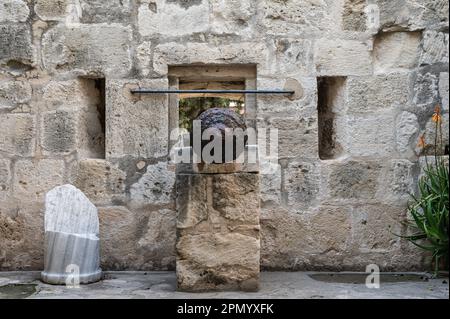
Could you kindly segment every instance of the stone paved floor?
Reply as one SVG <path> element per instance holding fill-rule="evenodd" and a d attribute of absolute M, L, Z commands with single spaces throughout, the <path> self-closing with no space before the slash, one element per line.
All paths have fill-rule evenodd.
<path fill-rule="evenodd" d="M 353 282 L 342 283 L 339 276 L 335 275 L 331 277 L 327 274 L 320 273 L 319 277 L 324 277 L 336 282 L 316 280 L 310 277 L 311 273 L 301 272 L 262 272 L 261 277 L 261 290 L 256 293 L 223 292 L 217 293 L 203 293 L 199 294 L 175 292 L 176 278 L 174 272 L 105 272 L 104 280 L 97 283 L 82 286 L 78 288 L 68 288 L 64 286 L 54 286 L 40 283 L 38 272 L 0 272 L 0 298 L 124 298 L 181 298 L 185 299 L 194 298 L 294 298 L 367 298 L 371 299 L 386 298 L 436 298 L 449 299 L 449 293 L 448 278 L 401 282 L 381 282 L 381 289 L 368 289 L 362 282 L 363 276 L 356 276 L 344 277 Z M 405 274 L 394 278 L 408 278 L 408 274 Z"/>

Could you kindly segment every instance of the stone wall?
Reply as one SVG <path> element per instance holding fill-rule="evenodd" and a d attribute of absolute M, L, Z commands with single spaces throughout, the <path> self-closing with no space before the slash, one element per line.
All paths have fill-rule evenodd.
<path fill-rule="evenodd" d="M 303 93 L 292 99 L 276 96 L 258 96 L 256 120 L 258 127 L 279 128 L 279 166 L 272 175 L 261 175 L 261 264 L 264 269 L 298 269 L 363 270 L 368 263 L 377 263 L 384 270 L 423 269 L 424 257 L 415 247 L 392 235 L 391 231 L 406 233 L 398 222 L 405 217 L 405 206 L 420 171 L 416 142 L 419 135 L 432 129 L 430 118 L 437 103 L 443 105 L 445 125 L 448 131 L 448 2 L 443 0 L 172 0 L 0 0 L 0 270 L 43 269 L 43 195 L 56 185 L 71 183 L 80 188 L 99 208 L 102 268 L 108 270 L 152 270 L 175 269 L 176 212 L 175 207 L 175 168 L 168 163 L 168 96 L 132 96 L 128 89 L 139 87 L 154 88 L 169 87 L 168 66 L 183 64 L 257 64 L 257 88 L 283 88 L 288 81 L 297 80 Z M 369 3 L 378 5 L 380 22 L 377 28 L 368 28 L 366 22 L 373 16 L 365 9 Z"/>

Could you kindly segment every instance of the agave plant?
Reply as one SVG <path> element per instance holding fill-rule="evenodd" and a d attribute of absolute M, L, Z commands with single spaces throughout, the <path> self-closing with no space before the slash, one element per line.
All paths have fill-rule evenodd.
<path fill-rule="evenodd" d="M 438 156 L 438 147 L 442 148 L 442 128 L 440 112 L 440 108 L 436 107 L 432 120 L 436 123 L 436 129 L 434 143 L 434 162 L 430 164 L 425 156 L 426 164 L 423 175 L 419 180 L 418 185 L 418 195 L 411 195 L 412 199 L 408 207 L 408 212 L 411 218 L 407 223 L 413 231 L 412 235 L 402 237 L 423 249 L 432 252 L 435 265 L 435 275 L 438 274 L 441 260 L 445 260 L 445 266 L 448 270 L 449 252 L 449 171 L 448 166 L 442 157 Z M 421 136 L 419 145 L 424 151 L 426 148 L 425 137 Z"/>

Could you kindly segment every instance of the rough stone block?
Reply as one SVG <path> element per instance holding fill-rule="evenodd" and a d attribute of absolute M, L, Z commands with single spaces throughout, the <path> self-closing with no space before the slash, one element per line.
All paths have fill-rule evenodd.
<path fill-rule="evenodd" d="M 209 26 L 209 5 L 208 1 L 202 0 L 189 1 L 177 0 L 156 0 L 154 1 L 144 0 L 139 8 L 138 15 L 138 23 L 139 31 L 142 36 L 154 36 L 158 34 L 172 36 L 179 36 L 189 34 L 196 32 L 204 32 L 208 30 Z"/>
<path fill-rule="evenodd" d="M 396 1 L 386 0 L 378 0 L 374 3 L 379 6 L 380 16 L 380 29 L 387 31 L 393 31 L 406 30 L 413 31 L 422 30 L 426 28 L 437 28 L 445 26 L 448 26 L 448 1 L 444 0 L 426 0 L 418 1 L 400 0 Z"/>
<path fill-rule="evenodd" d="M 67 108 L 55 111 L 43 113 L 41 127 L 41 138 L 43 151 L 48 154 L 61 153 L 67 154 L 68 153 L 77 152 L 81 158 L 93 158 L 104 157 L 104 135 L 97 110 L 91 110 L 87 108 L 79 111 L 73 111 Z"/>
<path fill-rule="evenodd" d="M 335 161 L 326 168 L 329 172 L 328 177 L 327 195 L 329 198 L 338 200 L 342 199 L 348 202 L 361 200 L 366 201 L 375 199 L 380 174 L 382 169 L 382 165 L 374 161 L 362 161 L 351 160 L 347 161 Z"/>
<path fill-rule="evenodd" d="M 44 270 L 41 274 L 41 277 L 44 282 L 52 284 L 83 283 L 89 283 L 97 281 L 101 279 L 100 258 L 99 225 L 97 209 L 87 198 L 81 191 L 71 185 L 63 185 L 55 188 L 47 193 L 45 205 L 45 253 Z M 79 275 L 71 280 L 72 273 Z"/>
<path fill-rule="evenodd" d="M 3 132 L 0 135 L 0 154 L 5 153 L 11 156 L 17 155 L 18 156 L 31 156 L 34 152 L 35 130 L 34 117 L 26 114 L 0 114 L 0 132 Z"/>
<path fill-rule="evenodd" d="M 79 110 L 85 108 L 94 109 L 100 102 L 99 90 L 95 86 L 95 81 L 90 79 L 78 78 L 73 80 L 61 81 L 51 81 L 42 88 L 42 99 L 44 103 L 43 110 L 50 111 L 54 111 L 61 107 L 64 108 L 69 108 L 72 110 Z"/>
<path fill-rule="evenodd" d="M 444 111 L 448 112 L 450 111 L 449 106 L 449 73 L 447 72 L 442 72 L 441 74 L 440 72 L 439 85 L 439 93 L 441 100 L 441 106 Z"/>
<path fill-rule="evenodd" d="M 35 201 L 40 202 L 44 202 L 44 194 L 51 189 L 56 186 L 63 184 L 65 171 L 64 161 L 60 160 L 45 159 L 36 161 L 28 160 L 20 160 L 15 163 L 14 170 L 14 184 L 13 186 L 14 196 L 22 199 L 24 203 Z"/>
<path fill-rule="evenodd" d="M 294 161 L 290 163 L 283 173 L 284 177 L 284 184 L 282 189 L 286 192 L 288 206 L 297 211 L 302 210 L 312 205 L 319 200 L 320 192 L 320 179 L 321 175 L 320 167 L 317 163 L 301 162 Z"/>
<path fill-rule="evenodd" d="M 166 162 L 160 162 L 153 165 L 148 165 L 145 173 L 133 184 L 129 186 L 130 192 L 131 200 L 134 205 L 143 205 L 147 204 L 158 205 L 167 205 L 173 203 L 174 198 L 175 176 L 175 172 L 170 170 Z"/>
<path fill-rule="evenodd" d="M 342 26 L 344 30 L 357 31 L 361 32 L 366 31 L 367 25 L 367 16 L 365 12 L 367 5 L 366 0 L 345 0 L 344 4 L 344 8 L 342 16 Z"/>
<path fill-rule="evenodd" d="M 33 53 L 34 55 L 31 39 L 31 35 L 30 28 L 28 24 L 14 24 L 0 24 L 0 62 L 17 61 L 21 63 L 27 64 L 31 64 L 33 60 Z"/>
<path fill-rule="evenodd" d="M 389 73 L 395 71 L 415 68 L 418 64 L 419 52 L 419 48 L 421 37 L 421 32 L 390 32 L 388 33 L 382 33 L 377 36 L 374 42 L 374 65 L 375 73 Z"/>
<path fill-rule="evenodd" d="M 31 99 L 32 90 L 31 86 L 28 82 L 22 81 L 16 81 L 9 80 L 5 81 L 0 81 L 0 110 L 11 110 L 25 103 L 28 103 Z"/>
<path fill-rule="evenodd" d="M 375 158 L 388 156 L 393 154 L 395 150 L 395 129 L 396 125 L 394 112 L 390 110 L 381 113 L 367 114 L 358 114 L 348 115 L 345 122 L 346 124 L 346 136 L 341 142 L 346 153 L 353 156 L 370 156 Z"/>
<path fill-rule="evenodd" d="M 142 269 L 144 270 L 149 267 L 145 264 L 150 263 L 152 268 L 159 270 L 175 270 L 176 264 L 176 224 L 177 214 L 174 210 L 168 209 L 162 209 L 149 212 L 139 219 L 138 218 L 139 228 L 141 231 L 141 235 L 137 243 L 137 254 L 142 257 Z M 138 213 L 142 216 L 142 211 Z"/>
<path fill-rule="evenodd" d="M 212 207 L 223 217 L 228 220 L 242 224 L 258 225 L 259 221 L 259 180 L 259 174 L 251 174 L 237 173 L 235 174 L 217 174 L 214 178 L 212 184 Z M 250 206 L 253 211 L 249 210 Z"/>
<path fill-rule="evenodd" d="M 306 118 L 302 117 L 296 118 L 289 118 L 271 117 L 266 122 L 260 121 L 258 124 L 258 129 L 265 128 L 267 137 L 271 137 L 271 130 L 278 129 L 278 154 L 280 158 L 290 158 L 298 156 L 302 156 L 312 158 L 318 157 L 318 125 L 316 117 Z"/>
<path fill-rule="evenodd" d="M 131 66 L 131 60 L 130 45 L 132 36 L 131 28 L 111 23 L 113 24 L 71 24 L 68 26 L 57 25 L 46 32 L 43 36 L 42 42 L 43 64 L 46 69 L 52 71 L 56 69 L 63 71 L 71 71 L 76 70 L 81 71 L 83 75 L 99 76 L 106 76 L 113 78 L 124 76 L 130 72 Z"/>
<path fill-rule="evenodd" d="M 106 2 L 102 0 L 80 0 L 81 13 L 80 22 L 83 23 L 129 23 L 130 19 L 132 15 L 131 0 L 110 0 Z"/>
<path fill-rule="evenodd" d="M 0 5 L 0 23 L 7 22 L 25 22 L 28 17 L 30 12 L 26 1 L 20 0 L 4 0 Z"/>
<path fill-rule="evenodd" d="M 108 80 L 106 86 L 106 158 L 117 158 L 129 155 L 139 158 L 158 158 L 168 154 L 168 99 L 167 94 L 137 95 L 131 95 L 130 90 L 138 87 L 138 82 L 140 87 L 152 89 L 160 89 L 169 86 L 166 79 L 158 79 L 156 80 L 143 80 L 139 81 L 133 80 Z"/>
<path fill-rule="evenodd" d="M 77 147 L 77 121 L 75 113 L 67 111 L 57 111 L 48 113 L 42 115 L 42 148 L 49 153 L 69 153 L 75 151 Z"/>
<path fill-rule="evenodd" d="M 380 183 L 378 187 L 377 196 L 381 201 L 396 206 L 405 207 L 408 202 L 411 198 L 410 194 L 414 193 L 415 183 L 415 179 L 417 172 L 417 168 L 415 164 L 406 159 L 396 159 L 388 162 L 383 168 L 380 177 Z"/>
<path fill-rule="evenodd" d="M 9 191 L 11 188 L 11 179 L 12 175 L 10 169 L 10 160 L 4 159 L 0 159 L 0 200 L 4 200 L 8 197 Z"/>
<path fill-rule="evenodd" d="M 412 103 L 415 107 L 416 111 L 415 113 L 419 115 L 423 118 L 428 118 L 431 114 L 434 109 L 436 104 L 440 102 L 439 95 L 439 84 L 440 72 L 432 67 L 425 67 L 420 69 L 414 73 L 414 77 L 413 92 Z"/>
<path fill-rule="evenodd" d="M 178 286 L 179 290 L 196 291 L 221 290 L 236 290 L 256 291 L 259 286 L 259 256 L 260 252 L 259 233 L 259 175 L 248 173 L 233 173 L 231 174 L 183 174 L 177 175 L 177 209 L 178 213 L 177 222 L 178 233 L 177 244 L 177 272 Z"/>
<path fill-rule="evenodd" d="M 416 139 L 418 134 L 419 129 L 419 125 L 417 117 L 414 113 L 403 111 L 398 117 L 396 121 L 396 148 L 398 152 L 403 153 L 412 153 L 414 148 L 417 143 Z"/>
<path fill-rule="evenodd" d="M 419 61 L 421 65 L 426 65 L 436 63 L 448 63 L 449 59 L 449 34 L 447 33 L 440 32 L 429 30 L 423 33 L 423 37 L 421 45 L 421 53 Z"/>
<path fill-rule="evenodd" d="M 136 259 L 136 243 L 129 238 L 135 238 L 138 228 L 138 224 L 136 216 L 133 212 L 122 206 L 98 207 L 99 225 L 101 246 L 100 248 L 101 264 L 104 269 L 118 270 L 130 267 Z"/>
<path fill-rule="evenodd" d="M 394 234 L 401 234 L 401 224 L 405 216 L 405 209 L 402 207 L 396 207 L 389 205 L 361 205 L 353 208 L 352 215 L 352 221 L 353 245 L 356 250 L 355 254 L 359 253 L 392 251 L 398 249 L 400 238 Z"/>
<path fill-rule="evenodd" d="M 56 1 L 52 0 L 35 0 L 34 10 L 36 14 L 41 20 L 48 21 L 60 21 L 65 19 L 70 10 L 69 5 L 73 2 L 70 0 L 60 0 Z"/>
<path fill-rule="evenodd" d="M 72 179 L 75 186 L 85 193 L 88 198 L 96 204 L 107 204 L 119 200 L 124 200 L 125 184 L 126 176 L 124 172 L 120 170 L 117 166 L 104 160 L 98 159 L 87 159 L 79 162 L 72 173 Z"/>
<path fill-rule="evenodd" d="M 295 35 L 302 34 L 323 34 L 324 31 L 330 30 L 336 26 L 335 16 L 341 9 L 341 3 L 335 2 L 328 2 L 322 1 L 318 2 L 305 0 L 290 0 L 281 2 L 270 0 L 264 0 L 259 3 L 258 11 L 262 13 L 259 23 L 265 29 L 268 34 L 284 35 L 289 34 Z"/>
<path fill-rule="evenodd" d="M 237 233 L 230 233 L 226 234 L 218 233 L 203 233 L 205 234 L 187 235 L 183 236 L 178 240 L 177 247 L 178 256 L 177 263 L 177 273 L 178 289 L 185 291 L 195 291 L 197 292 L 215 290 L 235 290 L 254 291 L 259 288 L 259 252 L 260 246 L 259 239 Z"/>
<path fill-rule="evenodd" d="M 313 255 L 311 260 L 313 265 L 315 258 L 320 261 L 321 259 L 325 261 L 334 257 L 336 262 L 342 258 L 350 245 L 352 236 L 351 229 L 351 211 L 348 207 L 334 206 L 318 206 L 309 213 L 308 230 L 310 246 L 304 250 L 308 253 Z"/>
<path fill-rule="evenodd" d="M 314 66 L 314 48 L 313 43 L 310 39 L 287 38 L 278 38 L 274 40 L 275 52 L 275 57 L 271 65 L 271 71 L 272 75 L 292 76 L 296 77 L 301 76 L 309 76 L 314 75 L 315 71 Z"/>
<path fill-rule="evenodd" d="M 408 105 L 411 94 L 412 79 L 409 73 L 394 73 L 387 75 L 380 75 L 372 77 L 348 77 L 346 84 L 347 88 L 347 107 L 349 112 L 358 113 L 372 112 L 377 109 L 396 108 L 404 107 Z"/>
<path fill-rule="evenodd" d="M 252 18 L 256 15 L 257 6 L 250 0 L 212 0 L 210 3 L 212 14 L 210 19 L 211 29 L 213 33 L 222 34 L 238 34 L 246 38 L 251 38 L 254 33 L 253 26 L 254 23 Z"/>
<path fill-rule="evenodd" d="M 269 57 L 268 48 L 264 43 L 258 42 L 242 42 L 238 44 L 227 44 L 220 46 L 211 46 L 205 43 L 192 43 L 182 44 L 174 42 L 157 45 L 154 51 L 153 70 L 158 74 L 167 75 L 168 71 L 168 65 L 199 64 L 257 64 L 259 75 L 267 74 L 272 61 Z"/>
<path fill-rule="evenodd" d="M 322 38 L 316 42 L 314 54 L 314 58 L 317 74 L 323 76 L 331 76 L 368 75 L 372 73 L 372 56 L 369 45 L 355 40 L 346 40 L 326 39 Z"/>

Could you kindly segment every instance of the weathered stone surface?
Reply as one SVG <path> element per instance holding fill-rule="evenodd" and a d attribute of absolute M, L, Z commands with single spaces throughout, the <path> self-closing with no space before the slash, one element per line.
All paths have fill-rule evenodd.
<path fill-rule="evenodd" d="M 349 77 L 346 82 L 347 92 L 347 103 L 348 111 L 360 113 L 371 112 L 378 109 L 393 108 L 400 108 L 408 105 L 411 94 L 411 77 L 409 73 L 394 73 L 387 75 L 380 75 L 368 77 Z"/>
<path fill-rule="evenodd" d="M 367 17 L 365 11 L 367 5 L 366 0 L 345 0 L 344 5 L 344 9 L 342 17 L 342 25 L 344 30 L 357 31 L 365 31 L 367 26 Z"/>
<path fill-rule="evenodd" d="M 388 33 L 382 33 L 377 36 L 374 43 L 374 68 L 376 73 L 382 74 L 404 69 L 410 69 L 418 65 L 419 50 L 419 46 L 421 38 L 421 32 L 390 32 Z"/>
<path fill-rule="evenodd" d="M 237 44 L 226 44 L 219 47 L 210 45 L 203 43 L 192 43 L 182 44 L 174 42 L 157 45 L 154 51 L 153 65 L 153 69 L 157 74 L 166 75 L 168 71 L 168 65 L 199 64 L 235 64 L 239 63 L 244 64 L 258 64 L 258 74 L 263 74 L 270 66 L 270 64 L 267 46 L 260 42 L 244 42 Z"/>
<path fill-rule="evenodd" d="M 303 210 L 318 201 L 320 189 L 320 167 L 317 163 L 301 162 L 291 162 L 284 171 L 284 182 L 283 189 L 286 193 L 287 197 L 287 204 L 295 210 Z"/>
<path fill-rule="evenodd" d="M 307 34 L 324 32 L 331 29 L 337 24 L 334 18 L 340 10 L 341 3 L 335 2 L 300 0 L 290 0 L 281 2 L 269 0 L 263 0 L 260 4 L 260 10 L 262 17 L 260 24 L 264 27 L 266 32 L 270 34 Z"/>
<path fill-rule="evenodd" d="M 126 23 L 130 20 L 131 16 L 131 0 L 110 0 L 107 2 L 100 0 L 80 0 L 80 5 L 82 14 L 80 18 L 80 23 L 110 23 L 114 22 L 121 23 Z"/>
<path fill-rule="evenodd" d="M 43 269 L 43 260 L 42 256 L 44 243 L 43 220 L 42 206 L 35 204 L 31 210 L 27 210 L 20 208 L 12 207 L 9 213 L 8 208 L 1 204 L 0 205 L 0 269 L 5 270 L 39 270 Z"/>
<path fill-rule="evenodd" d="M 412 102 L 417 110 L 416 112 L 423 118 L 427 118 L 431 115 L 434 110 L 436 104 L 440 102 L 439 95 L 439 83 L 440 73 L 436 72 L 432 69 L 426 67 L 420 69 L 414 74 L 413 95 Z"/>
<path fill-rule="evenodd" d="M 107 161 L 99 159 L 87 159 L 79 162 L 74 171 L 72 179 L 74 185 L 80 189 L 88 198 L 96 204 L 107 204 L 117 200 L 123 200 L 125 196 L 124 197 L 126 174 L 117 167 L 118 166 Z"/>
<path fill-rule="evenodd" d="M 302 117 L 298 118 L 292 117 L 285 118 L 279 117 L 271 117 L 265 122 L 258 122 L 258 129 L 265 128 L 267 136 L 270 137 L 271 131 L 273 129 L 278 129 L 278 156 L 281 158 L 289 158 L 299 156 L 314 158 L 318 156 L 318 127 L 317 118 Z"/>
<path fill-rule="evenodd" d="M 45 68 L 51 71 L 56 69 L 66 71 L 71 71 L 79 69 L 86 75 L 107 75 L 112 78 L 127 75 L 131 68 L 131 55 L 130 50 L 131 32 L 131 28 L 116 24 L 95 24 L 91 25 L 83 24 L 72 24 L 65 27 L 60 25 L 53 27 L 43 35 L 42 43 L 43 61 Z"/>
<path fill-rule="evenodd" d="M 66 14 L 68 14 L 70 9 L 69 6 L 72 2 L 71 0 L 60 0 L 56 1 L 50 0 L 36 0 L 35 3 L 34 9 L 37 15 L 41 20 L 48 21 L 54 21 L 63 20 L 66 18 Z"/>
<path fill-rule="evenodd" d="M 106 135 L 110 137 L 106 140 L 106 158 L 115 158 L 130 155 L 139 158 L 156 158 L 164 156 L 168 153 L 168 138 L 169 134 L 168 129 L 168 98 L 166 94 L 152 95 L 131 95 L 130 90 L 138 87 L 138 82 L 141 87 L 152 89 L 159 89 L 167 86 L 167 80 L 158 80 L 151 80 L 139 81 L 133 80 L 113 80 L 107 81 L 106 88 Z M 130 130 L 134 134 L 129 134 Z"/>
<path fill-rule="evenodd" d="M 444 0 L 426 0 L 422 1 L 412 0 L 414 1 L 406 0 L 395 1 L 387 0 L 377 0 L 375 3 L 379 6 L 380 14 L 380 29 L 392 31 L 405 30 L 413 31 L 422 29 L 426 27 L 436 27 L 448 25 L 448 2 Z"/>
<path fill-rule="evenodd" d="M 10 161 L 6 159 L 0 159 L 0 200 L 3 200 L 7 198 L 9 191 L 11 187 L 11 178 L 12 176 L 10 168 Z"/>
<path fill-rule="evenodd" d="M 277 74 L 285 76 L 293 76 L 298 77 L 299 75 L 304 76 L 309 76 L 314 75 L 315 71 L 314 64 L 314 48 L 313 41 L 309 39 L 285 38 L 278 38 L 274 40 L 275 52 L 275 58 L 273 62 L 270 66 L 272 75 Z"/>
<path fill-rule="evenodd" d="M 65 108 L 69 108 L 72 110 L 77 110 L 85 108 L 95 108 L 100 102 L 99 90 L 95 86 L 95 81 L 89 79 L 77 78 L 76 79 L 64 81 L 50 81 L 42 90 L 42 98 L 45 105 L 43 107 L 43 111 L 54 111 L 61 107 Z"/>
<path fill-rule="evenodd" d="M 138 21 L 139 31 L 142 36 L 148 36 L 160 34 L 162 35 L 177 36 L 199 32 L 205 32 L 209 27 L 209 2 L 204 0 L 197 1 L 191 5 L 183 6 L 188 2 L 182 1 L 172 1 L 158 0 L 152 1 L 148 0 L 144 0 L 139 8 L 138 17 Z"/>
<path fill-rule="evenodd" d="M 380 202 L 388 203 L 394 206 L 404 207 L 411 198 L 410 196 L 414 191 L 414 180 L 417 174 L 417 168 L 414 163 L 406 159 L 394 159 L 385 164 L 380 174 L 378 187 L 376 195 Z"/>
<path fill-rule="evenodd" d="M 250 174 L 238 173 L 236 174 L 219 174 L 214 176 L 212 186 L 212 207 L 219 212 L 221 216 L 229 220 L 239 222 L 242 224 L 258 225 L 259 221 L 259 174 Z M 250 206 L 253 211 L 249 210 Z"/>
<path fill-rule="evenodd" d="M 151 72 L 152 66 L 152 59 L 151 55 L 152 51 L 151 47 L 152 43 L 149 41 L 143 41 L 142 43 L 137 46 L 136 52 L 139 68 L 143 76 L 147 76 Z"/>
<path fill-rule="evenodd" d="M 0 114 L 0 132 L 3 132 L 0 136 L 0 154 L 3 153 L 11 155 L 30 156 L 34 153 L 34 142 L 35 126 L 33 117 L 25 114 Z"/>
<path fill-rule="evenodd" d="M 46 153 L 66 153 L 77 152 L 81 158 L 90 157 L 90 158 L 103 157 L 104 151 L 104 135 L 97 111 L 95 108 L 93 110 L 87 109 L 76 112 L 66 109 L 62 109 L 55 111 L 43 113 L 41 127 L 42 139 L 42 147 Z"/>
<path fill-rule="evenodd" d="M 131 200 L 136 203 L 159 205 L 169 204 L 173 201 L 175 181 L 175 173 L 169 170 L 166 162 L 160 162 L 154 165 L 148 165 L 146 171 L 139 180 L 130 186 L 130 192 Z"/>
<path fill-rule="evenodd" d="M 4 62 L 13 61 L 18 61 L 24 63 L 30 64 L 33 60 L 33 49 L 31 41 L 31 34 L 29 26 L 26 24 L 11 24 L 0 24 L 0 63 Z"/>
<path fill-rule="evenodd" d="M 142 235 L 137 243 L 137 254 L 141 257 L 142 269 L 145 269 L 149 267 L 160 270 L 174 270 L 175 268 L 176 253 L 175 249 L 176 243 L 176 224 L 177 214 L 175 211 L 168 209 L 160 209 L 149 213 L 138 221 L 139 222 Z"/>
<path fill-rule="evenodd" d="M 437 131 L 437 155 L 444 155 L 445 147 L 449 145 L 449 113 L 447 112 L 442 115 L 442 123 L 441 121 L 442 128 L 440 129 L 437 127 L 435 122 L 430 118 L 427 122 L 425 127 L 425 131 L 424 133 L 426 138 L 426 142 L 428 145 L 427 150 L 427 154 L 431 155 L 435 153 L 435 135 Z M 442 134 L 442 145 L 441 142 L 441 132 Z"/>
<path fill-rule="evenodd" d="M 416 143 L 416 139 L 419 125 L 417 117 L 415 114 L 405 111 L 400 114 L 397 119 L 396 130 L 396 147 L 397 151 L 401 153 L 405 153 L 413 150 Z"/>
<path fill-rule="evenodd" d="M 351 200 L 363 200 L 365 201 L 374 199 L 378 184 L 378 180 L 382 167 L 379 163 L 371 161 L 359 161 L 351 160 L 347 161 L 337 162 L 329 165 L 328 188 L 328 197 L 333 198 L 337 200 L 342 199 L 348 202 Z"/>
<path fill-rule="evenodd" d="M 63 184 L 64 178 L 64 162 L 61 160 L 43 159 L 38 161 L 24 160 L 20 160 L 15 163 L 14 170 L 14 183 L 13 187 L 14 191 L 14 195 L 18 198 L 23 198 L 23 202 L 33 201 L 43 202 L 45 193 L 55 186 Z"/>
<path fill-rule="evenodd" d="M 135 239 L 137 234 L 139 225 L 135 213 L 122 206 L 98 207 L 100 238 L 101 244 L 100 248 L 101 264 L 104 269 L 126 269 L 130 268 L 132 264 L 136 264 L 136 244 L 135 240 L 130 240 L 131 238 Z"/>
<path fill-rule="evenodd" d="M 395 116 L 392 111 L 388 110 L 381 113 L 361 114 L 348 115 L 345 124 L 346 137 L 342 142 L 344 148 L 348 154 L 355 156 L 368 156 L 376 158 L 392 155 L 395 149 Z"/>
<path fill-rule="evenodd" d="M 449 106 L 449 73 L 447 72 L 442 72 L 441 74 L 440 72 L 439 83 L 439 93 L 441 100 L 441 105 L 442 109 L 448 112 L 450 111 Z"/>
<path fill-rule="evenodd" d="M 353 208 L 352 219 L 353 244 L 355 249 L 362 253 L 373 252 L 393 251 L 398 248 L 400 238 L 393 234 L 401 234 L 401 224 L 405 218 L 405 210 L 400 207 L 394 207 L 390 205 L 364 205 Z"/>
<path fill-rule="evenodd" d="M 0 5 L 0 23 L 7 22 L 22 22 L 26 21 L 29 15 L 29 9 L 26 1 L 20 0 L 4 0 Z"/>
<path fill-rule="evenodd" d="M 372 56 L 370 50 L 367 44 L 358 41 L 350 40 L 321 39 L 316 41 L 314 58 L 317 74 L 323 76 L 337 76 L 360 75 L 368 75 L 372 73 L 372 64 L 371 66 Z"/>
<path fill-rule="evenodd" d="M 32 89 L 30 84 L 26 82 L 22 81 L 11 81 L 0 81 L 0 110 L 4 109 L 9 110 L 13 109 L 18 106 L 22 104 L 27 103 L 31 100 Z"/>
<path fill-rule="evenodd" d="M 242 290 L 251 291 L 257 290 L 259 285 L 259 252 L 260 246 L 259 239 L 236 233 L 222 234 L 218 233 L 214 234 L 206 233 L 204 234 L 190 235 L 186 235 L 178 239 L 177 248 L 178 257 L 177 264 L 177 273 L 178 289 L 189 291 L 230 290 L 238 289 Z"/>
<path fill-rule="evenodd" d="M 101 277 L 99 249 L 99 224 L 98 220 L 97 209 L 80 190 L 73 186 L 69 185 L 58 186 L 47 193 L 45 205 L 45 253 L 44 270 L 41 275 L 42 281 L 53 284 L 66 284 L 66 281 L 73 272 L 79 274 L 79 278 L 73 280 L 79 280 L 79 283 L 88 283 L 98 281 Z M 77 269 L 70 270 L 74 265 Z"/>
<path fill-rule="evenodd" d="M 227 0 L 229 1 L 221 0 L 212 0 L 210 3 L 212 10 L 212 17 L 210 20 L 211 28 L 212 32 L 220 34 L 236 33 L 241 35 L 246 38 L 250 38 L 254 32 L 253 31 L 253 18 L 256 14 L 257 6 L 250 0 Z"/>
<path fill-rule="evenodd" d="M 266 162 L 261 164 L 261 172 L 267 172 L 260 175 L 260 179 L 261 203 L 264 204 L 268 203 L 277 204 L 281 203 L 282 176 L 281 165 L 272 163 Z"/>
<path fill-rule="evenodd" d="M 449 57 L 449 33 L 438 32 L 429 30 L 423 33 L 423 37 L 421 45 L 422 49 L 420 57 L 420 65 L 424 65 L 436 63 L 448 63 Z"/>

